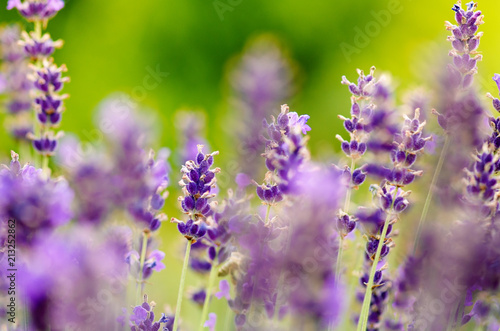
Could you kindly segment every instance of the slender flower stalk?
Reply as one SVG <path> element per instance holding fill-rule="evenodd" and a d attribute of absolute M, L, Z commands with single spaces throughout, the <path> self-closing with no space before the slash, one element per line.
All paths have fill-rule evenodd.
<path fill-rule="evenodd" d="M 177 302 L 174 326 L 175 331 L 180 319 L 180 314 L 185 281 L 189 260 L 192 245 L 204 237 L 207 232 L 211 217 L 214 215 L 214 209 L 216 202 L 209 201 L 217 195 L 211 192 L 216 186 L 216 173 L 220 172 L 220 168 L 210 169 L 214 162 L 214 157 L 218 152 L 207 154 L 203 154 L 203 146 L 199 145 L 197 154 L 195 160 L 190 160 L 185 163 L 181 170 L 183 174 L 182 179 L 179 183 L 183 189 L 184 196 L 178 198 L 184 213 L 188 215 L 189 221 L 185 222 L 173 218 L 172 222 L 177 223 L 179 232 L 188 240 L 181 277 Z"/>
<path fill-rule="evenodd" d="M 368 174 L 384 178 L 381 187 L 376 187 L 379 207 L 373 214 L 357 213 L 358 220 L 368 229 L 369 239 L 366 249 L 366 267 L 370 266 L 369 274 L 364 274 L 361 279 L 362 286 L 366 287 L 361 312 L 358 323 L 358 331 L 365 331 L 368 325 L 371 330 L 379 325 L 381 316 L 386 304 L 386 300 L 380 298 L 386 298 L 388 289 L 386 285 L 388 281 L 383 274 L 383 270 L 387 267 L 386 263 L 380 267 L 381 257 L 387 256 L 393 244 L 391 238 L 386 238 L 399 218 L 399 215 L 410 205 L 406 198 L 410 193 L 401 189 L 413 182 L 416 177 L 421 175 L 423 171 L 415 171 L 412 167 L 416 161 L 418 153 L 421 153 L 430 137 L 423 137 L 423 129 L 426 123 L 420 121 L 420 112 L 417 108 L 413 118 L 406 117 L 400 133 L 394 136 L 394 146 L 391 152 L 392 169 L 387 168 L 376 165 L 369 165 L 365 168 Z"/>
<path fill-rule="evenodd" d="M 433 176 L 427 192 L 426 198 L 419 220 L 413 246 L 413 254 L 415 254 L 418 248 L 422 231 L 423 230 L 431 202 L 432 202 L 436 185 L 442 169 L 446 154 L 448 153 L 448 151 L 450 140 L 449 136 L 446 136 L 445 139 Z"/>
<path fill-rule="evenodd" d="M 217 277 L 219 268 L 216 267 L 215 258 L 212 262 L 212 266 L 210 272 L 208 282 L 206 288 L 206 295 L 201 316 L 200 324 L 198 330 L 201 331 L 203 330 L 208 314 L 209 307 L 212 291 L 215 281 Z"/>
<path fill-rule="evenodd" d="M 188 240 L 186 248 L 186 251 L 184 259 L 180 282 L 178 290 L 178 295 L 176 305 L 175 318 L 174 323 L 173 330 L 177 330 L 180 318 L 181 308 L 183 298 L 184 294 L 185 280 L 187 274 L 187 270 L 189 263 L 189 256 L 191 251 L 191 247 L 193 242 L 190 240 Z"/>
<path fill-rule="evenodd" d="M 142 232 L 142 245 L 140 254 L 139 273 L 139 279 L 136 285 L 137 288 L 136 293 L 136 303 L 137 301 L 140 293 L 141 298 L 144 294 L 143 293 L 144 274 L 143 271 L 145 263 L 147 250 L 147 246 L 149 237 L 149 232 L 150 231 L 146 230 Z"/>
<path fill-rule="evenodd" d="M 392 220 L 393 215 L 388 214 L 383 226 L 382 233 L 381 233 L 375 256 L 373 260 L 368 282 L 366 285 L 366 290 L 364 298 L 360 316 L 357 330 L 362 331 L 367 329 L 368 320 L 373 288 L 374 284 L 375 276 L 378 270 L 378 263 L 379 263 L 384 245 L 380 244 L 385 242 L 387 233 Z M 392 198 L 392 203 L 390 207 L 390 211 L 394 209 L 394 203 L 396 200 L 396 196 L 399 189 L 394 189 L 394 194 Z"/>

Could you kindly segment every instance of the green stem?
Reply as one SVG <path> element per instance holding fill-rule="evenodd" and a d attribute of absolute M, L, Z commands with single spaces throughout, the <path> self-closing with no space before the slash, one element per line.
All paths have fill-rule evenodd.
<path fill-rule="evenodd" d="M 49 156 L 47 155 L 42 155 L 42 173 L 47 177 L 45 178 L 49 178 L 51 172 L 49 166 Z"/>
<path fill-rule="evenodd" d="M 35 21 L 34 24 L 34 31 L 37 38 L 40 39 L 42 35 L 42 22 L 40 21 Z"/>
<path fill-rule="evenodd" d="M 425 202 L 422 211 L 420 219 L 418 225 L 415 238 L 413 249 L 413 255 L 416 253 L 425 221 L 429 210 L 430 204 L 432 200 L 435 187 L 443 166 L 445 156 L 447 152 L 449 145 L 449 136 L 447 135 L 442 149 L 440 155 L 436 168 L 434 172 L 432 180 L 430 184 Z"/>
<path fill-rule="evenodd" d="M 230 325 L 232 314 L 233 316 L 233 312 L 231 309 L 229 305 L 227 305 L 225 317 L 224 329 L 222 329 L 228 331 L 232 330 L 232 326 L 230 329 Z"/>
<path fill-rule="evenodd" d="M 183 298 L 183 294 L 188 265 L 189 261 L 190 251 L 191 251 L 192 241 L 188 240 L 183 266 L 182 270 L 180 283 L 178 293 L 175 316 L 174 321 L 173 331 L 177 331 L 180 318 L 182 300 Z"/>
<path fill-rule="evenodd" d="M 272 205 L 268 204 L 266 212 L 265 220 L 265 224 L 267 225 L 269 221 L 269 217 L 271 208 L 271 206 Z"/>
<path fill-rule="evenodd" d="M 148 236 L 146 232 L 143 232 L 143 237 L 141 251 L 140 260 L 139 279 L 136 288 L 136 303 L 143 295 L 143 272 L 145 261 L 147 249 Z"/>
<path fill-rule="evenodd" d="M 382 232 L 379 241 L 375 257 L 373 261 L 372 267 L 370 273 L 368 284 L 366 286 L 366 290 L 363 302 L 361 313 L 358 324 L 357 331 L 365 331 L 367 327 L 367 323 L 369 311 L 372 295 L 374 279 L 381 253 L 386 237 L 391 217 L 391 213 L 389 213 L 386 218 Z M 391 206 L 391 210 L 393 209 L 398 190 L 398 187 L 394 187 L 394 193 L 393 200 Z"/>
<path fill-rule="evenodd" d="M 337 283 L 340 279 L 340 272 L 342 259 L 343 249 L 343 245 L 344 239 L 342 235 L 340 235 L 339 238 L 339 246 L 337 259 L 336 264 L 335 276 L 335 280 Z M 351 186 L 351 182 L 349 182 L 349 186 L 348 186 L 345 199 L 343 212 L 348 213 L 349 211 L 351 197 L 351 193 L 352 189 Z M 355 160 L 351 158 L 351 166 L 350 170 L 352 174 L 355 165 Z"/>
<path fill-rule="evenodd" d="M 204 327 L 204 323 L 205 323 L 207 319 L 209 306 L 212 290 L 212 288 L 217 277 L 218 273 L 217 271 L 218 269 L 215 265 L 215 261 L 216 260 L 212 261 L 212 265 L 206 290 L 206 295 L 203 307 L 200 323 L 198 330 L 202 331 Z"/>

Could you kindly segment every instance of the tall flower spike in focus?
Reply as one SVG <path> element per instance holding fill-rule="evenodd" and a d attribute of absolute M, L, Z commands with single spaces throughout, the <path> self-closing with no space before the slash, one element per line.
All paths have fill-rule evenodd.
<path fill-rule="evenodd" d="M 420 121 L 420 111 L 417 109 L 413 118 L 406 117 L 400 133 L 395 136 L 393 149 L 391 153 L 392 169 L 375 165 L 367 165 L 367 173 L 383 178 L 382 185 L 376 190 L 377 208 L 373 215 L 358 214 L 358 219 L 367 231 L 368 242 L 366 248 L 364 273 L 361 278 L 361 283 L 365 293 L 361 313 L 358 324 L 358 331 L 376 329 L 381 321 L 381 317 L 387 303 L 386 299 L 389 281 L 383 272 L 387 265 L 379 263 L 388 255 L 393 244 L 389 235 L 393 232 L 392 228 L 399 219 L 401 214 L 409 205 L 407 198 L 411 191 L 404 192 L 403 188 L 413 182 L 416 177 L 421 175 L 423 171 L 417 171 L 413 169 L 418 154 L 422 152 L 426 143 L 431 137 L 423 137 L 423 129 L 426 123 Z"/>
<path fill-rule="evenodd" d="M 266 203 L 282 201 L 282 194 L 296 194 L 295 179 L 298 175 L 304 163 L 309 160 L 309 152 L 306 147 L 307 137 L 304 137 L 311 129 L 307 122 L 311 116 L 307 115 L 299 115 L 295 112 L 290 112 L 287 104 L 281 106 L 281 111 L 277 118 L 272 117 L 272 122 L 268 123 L 264 118 L 263 124 L 268 136 L 266 140 L 264 157 L 266 166 L 269 171 L 266 177 L 266 183 L 257 187 L 257 193 L 262 201 Z"/>
<path fill-rule="evenodd" d="M 203 154 L 203 145 L 199 145 L 197 154 L 195 160 L 188 160 L 181 169 L 183 176 L 179 183 L 185 196 L 179 197 L 183 212 L 188 215 L 188 221 L 186 222 L 172 218 L 172 222 L 177 223 L 179 232 L 188 240 L 181 277 L 181 282 L 178 290 L 178 294 L 174 325 L 173 329 L 176 330 L 180 319 L 180 314 L 186 275 L 192 245 L 207 233 L 207 218 L 214 214 L 213 208 L 217 202 L 211 200 L 217 195 L 211 192 L 216 186 L 216 174 L 220 172 L 219 168 L 210 169 L 214 162 L 214 156 L 219 154 L 217 151 L 209 154 Z"/>
<path fill-rule="evenodd" d="M 49 34 L 42 34 L 42 28 L 47 26 L 48 20 L 55 16 L 64 6 L 64 0 L 9 0 L 7 6 L 8 10 L 16 8 L 27 21 L 34 22 L 35 29 L 30 33 L 24 32 L 20 43 L 23 47 L 26 56 L 32 58 L 32 74 L 28 76 L 34 83 L 33 93 L 34 95 L 33 104 L 36 114 L 37 123 L 34 123 L 34 132 L 26 136 L 33 141 L 33 146 L 36 152 L 43 156 L 42 167 L 46 175 L 50 175 L 49 166 L 49 157 L 53 155 L 57 142 L 62 133 L 56 134 L 52 129 L 59 125 L 63 108 L 63 100 L 68 96 L 60 93 L 65 82 L 69 81 L 69 77 L 62 77 L 62 73 L 67 70 L 64 64 L 59 67 L 54 64 L 51 56 L 55 49 L 62 46 L 62 41 L 53 41 Z"/>

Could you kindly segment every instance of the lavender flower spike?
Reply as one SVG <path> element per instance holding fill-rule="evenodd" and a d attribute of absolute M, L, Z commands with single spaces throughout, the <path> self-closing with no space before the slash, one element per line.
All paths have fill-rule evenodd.
<path fill-rule="evenodd" d="M 205 235 L 207 229 L 205 219 L 213 214 L 213 208 L 217 203 L 209 201 L 216 196 L 210 191 L 216 187 L 216 180 L 215 175 L 220 172 L 220 168 L 210 169 L 214 161 L 213 157 L 219 153 L 217 151 L 209 154 L 203 154 L 203 145 L 198 145 L 198 153 L 195 160 L 187 161 L 181 170 L 183 174 L 182 179 L 179 183 L 183 190 L 184 196 L 179 198 L 183 212 L 189 216 L 189 220 L 186 223 L 172 218 L 172 222 L 178 223 L 178 231 L 182 234 L 190 241 L 195 241 Z"/>
<path fill-rule="evenodd" d="M 446 29 L 452 31 L 452 35 L 447 38 L 451 41 L 453 49 L 448 54 L 453 57 L 453 64 L 448 67 L 454 79 L 453 83 L 464 88 L 468 88 L 472 83 L 473 77 L 477 72 L 477 62 L 482 60 L 482 56 L 477 51 L 483 32 L 477 33 L 478 27 L 484 23 L 481 11 L 476 11 L 477 3 L 471 1 L 467 6 L 467 10 L 462 9 L 460 0 L 452 9 L 456 12 L 455 17 L 458 26 L 448 22 L 445 23 Z"/>
<path fill-rule="evenodd" d="M 491 99 L 492 99 L 493 106 L 499 113 L 500 111 L 500 101 L 499 99 L 494 97 L 489 93 L 487 93 L 487 97 Z M 493 79 L 497 85 L 497 86 L 500 92 L 500 74 L 495 74 L 493 78 Z"/>
<path fill-rule="evenodd" d="M 64 1 L 62 0 L 8 0 L 7 9 L 10 10 L 16 8 L 19 12 L 26 20 L 31 21 L 46 21 L 56 15 L 58 11 L 64 7 Z"/>

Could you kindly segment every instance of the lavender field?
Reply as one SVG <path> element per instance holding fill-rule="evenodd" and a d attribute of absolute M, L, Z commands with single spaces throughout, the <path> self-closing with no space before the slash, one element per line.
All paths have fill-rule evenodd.
<path fill-rule="evenodd" d="M 147 1 L 7 0 L 0 10 L 0 105 L 3 127 L 0 143 L 0 331 L 192 331 L 311 330 L 404 331 L 500 330 L 500 68 L 496 15 L 500 7 L 493 0 L 464 3 L 401 0 L 313 5 L 291 0 L 278 4 L 263 1 L 227 0 L 204 3 Z"/>

